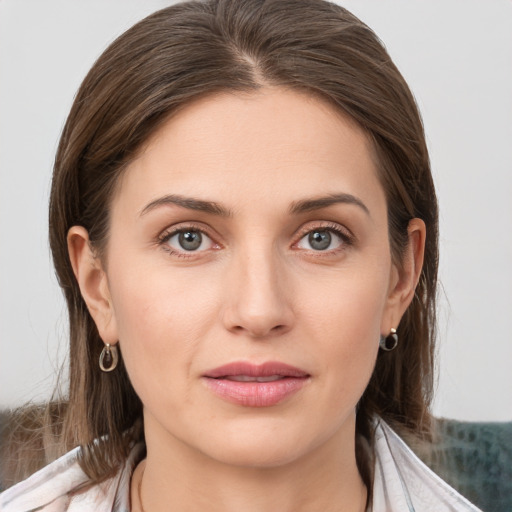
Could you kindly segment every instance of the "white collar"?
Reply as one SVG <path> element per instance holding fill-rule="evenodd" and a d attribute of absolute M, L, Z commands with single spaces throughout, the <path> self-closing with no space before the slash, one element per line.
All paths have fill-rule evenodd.
<path fill-rule="evenodd" d="M 375 448 L 376 458 L 373 493 L 373 512 L 455 512 L 479 512 L 478 508 L 473 505 L 445 482 L 419 459 L 398 435 L 380 418 L 376 424 L 375 437 Z"/>

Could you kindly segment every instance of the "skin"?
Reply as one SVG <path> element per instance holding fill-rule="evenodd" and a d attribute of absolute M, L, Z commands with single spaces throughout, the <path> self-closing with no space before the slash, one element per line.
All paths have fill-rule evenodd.
<path fill-rule="evenodd" d="M 399 269 L 392 263 L 388 235 L 386 202 L 371 144 L 361 129 L 321 100 L 293 91 L 266 87 L 253 94 L 222 94 L 204 98 L 187 106 L 162 126 L 124 173 L 112 203 L 111 226 L 105 261 L 98 260 L 89 246 L 87 232 L 79 226 L 71 228 L 68 238 L 71 261 L 84 297 L 105 343 L 119 344 L 131 380 L 143 403 L 148 455 L 134 473 L 132 490 L 133 510 L 138 510 L 140 478 L 144 510 L 301 511 L 363 510 L 367 494 L 355 462 L 355 408 L 371 376 L 378 353 L 379 336 L 395 327 L 412 299 L 422 263 L 425 234 L 424 222 L 414 218 L 409 225 L 409 245 Z M 233 361 L 280 361 L 300 368 L 311 375 L 301 390 L 275 406 L 257 408 L 228 403 L 212 393 L 200 377 L 208 370 Z M 217 203 L 228 215 L 199 211 L 161 200 L 171 194 Z M 186 252 L 170 232 L 179 227 L 203 231 L 203 242 L 198 250 Z M 334 195 L 345 194 L 343 201 L 304 211 L 291 211 L 299 202 Z M 315 231 L 332 236 L 327 250 L 312 245 L 308 234 Z"/>

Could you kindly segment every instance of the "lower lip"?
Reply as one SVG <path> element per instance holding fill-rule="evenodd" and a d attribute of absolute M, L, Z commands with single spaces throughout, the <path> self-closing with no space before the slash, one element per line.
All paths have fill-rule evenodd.
<path fill-rule="evenodd" d="M 215 394 L 226 401 L 240 405 L 250 407 L 267 407 L 277 404 L 296 393 L 303 387 L 308 377 L 296 378 L 298 377 L 287 377 L 279 380 L 268 382 L 241 382 L 224 379 L 218 379 L 205 377 L 203 380 L 209 389 Z"/>

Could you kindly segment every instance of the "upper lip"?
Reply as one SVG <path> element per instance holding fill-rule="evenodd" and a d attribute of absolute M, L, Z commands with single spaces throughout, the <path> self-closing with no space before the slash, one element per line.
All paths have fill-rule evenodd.
<path fill-rule="evenodd" d="M 205 377 L 214 378 L 233 376 L 267 377 L 275 375 L 279 375 L 285 377 L 292 377 L 301 378 L 310 376 L 307 372 L 295 367 L 284 363 L 271 361 L 260 364 L 255 364 L 242 361 L 237 361 L 221 366 L 208 371 L 204 374 Z"/>

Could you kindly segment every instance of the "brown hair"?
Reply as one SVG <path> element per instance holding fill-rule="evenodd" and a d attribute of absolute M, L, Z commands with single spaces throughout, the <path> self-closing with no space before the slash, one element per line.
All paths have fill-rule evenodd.
<path fill-rule="evenodd" d="M 407 241 L 407 225 L 414 216 L 424 220 L 427 228 L 425 263 L 415 296 L 398 328 L 400 343 L 395 352 L 379 354 L 373 375 L 359 405 L 357 419 L 359 468 L 367 485 L 371 487 L 371 458 L 362 448 L 364 439 L 371 448 L 372 416 L 379 414 L 403 434 L 428 432 L 433 376 L 434 330 L 438 254 L 437 239 L 437 206 L 421 118 L 409 88 L 376 35 L 367 26 L 342 7 L 320 0 L 210 0 L 181 3 L 154 13 L 121 35 L 100 57 L 82 83 L 66 123 L 56 157 L 50 203 L 50 241 L 57 275 L 68 304 L 70 329 L 69 398 L 63 412 L 58 444 L 62 452 L 80 444 L 84 448 L 81 466 L 96 481 L 112 473 L 126 455 L 129 441 L 144 438 L 141 427 L 129 430 L 142 415 L 142 405 L 130 383 L 122 361 L 114 373 L 103 374 L 97 364 L 103 344 L 78 288 L 68 257 L 65 235 L 73 224 L 87 228 L 93 246 L 102 258 L 109 230 L 109 209 L 113 191 L 121 173 L 143 144 L 171 114 L 199 97 L 222 91 L 250 91 L 269 85 L 304 91 L 321 97 L 356 121 L 372 140 L 378 159 L 381 181 L 387 197 L 390 241 L 393 260 L 399 264 Z M 92 441 L 106 435 L 99 444 Z"/>

